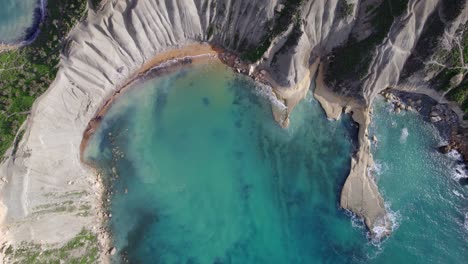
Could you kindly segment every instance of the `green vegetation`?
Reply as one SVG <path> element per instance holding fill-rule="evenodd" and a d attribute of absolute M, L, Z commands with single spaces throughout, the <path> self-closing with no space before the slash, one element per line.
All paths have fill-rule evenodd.
<path fill-rule="evenodd" d="M 457 102 L 460 106 L 464 113 L 464 117 L 463 118 L 464 120 L 468 120 L 468 79 L 465 79 L 460 85 L 452 89 L 448 92 L 446 96 L 449 100 Z"/>
<path fill-rule="evenodd" d="M 393 23 L 395 18 L 401 15 L 407 6 L 409 0 L 397 0 L 393 1 L 384 1 L 377 7 L 369 10 L 370 23 L 373 27 L 373 33 L 363 40 L 357 41 L 352 37 L 343 45 L 334 49 L 332 58 L 330 60 L 326 78 L 328 83 L 336 89 L 339 89 L 345 81 L 360 81 L 364 76 L 369 68 L 374 49 L 378 44 L 382 43 Z"/>
<path fill-rule="evenodd" d="M 242 54 L 242 59 L 254 62 L 260 59 L 264 53 L 268 50 L 274 38 L 283 32 L 286 31 L 291 23 L 295 24 L 300 23 L 299 11 L 303 0 L 285 0 L 283 9 L 275 16 L 274 20 L 269 24 L 272 24 L 272 30 L 265 30 L 268 32 L 261 42 L 253 48 L 249 49 Z"/>
<path fill-rule="evenodd" d="M 468 25 L 466 25 L 460 29 L 464 31 L 462 32 L 460 41 L 461 50 L 458 46 L 454 46 L 451 50 L 442 50 L 438 52 L 434 59 L 434 60 L 442 63 L 446 66 L 444 67 L 437 65 L 432 66 L 439 70 L 442 69 L 437 75 L 432 82 L 432 86 L 441 91 L 449 91 L 446 95 L 447 99 L 457 102 L 461 107 L 465 114 L 464 119 L 468 118 L 468 81 L 466 76 L 461 84 L 453 88 L 450 82 L 452 78 L 459 74 L 467 74 L 467 69 L 463 67 L 467 65 L 468 53 Z M 463 56 L 463 64 L 461 59 Z"/>
<path fill-rule="evenodd" d="M 447 97 L 448 99 L 456 102 L 463 107 L 466 116 L 468 105 L 468 85 L 464 84 L 466 85 L 461 85 L 450 91 L 447 95 Z"/>
<path fill-rule="evenodd" d="M 352 15 L 354 10 L 354 4 L 352 3 L 348 3 L 348 1 L 346 0 L 341 0 L 340 3 L 340 9 L 341 14 L 343 17 L 347 17 Z"/>
<path fill-rule="evenodd" d="M 53 213 L 69 212 L 76 212 L 77 217 L 78 216 L 87 216 L 89 215 L 92 208 L 89 204 L 84 203 L 80 203 L 76 204 L 74 201 L 70 200 L 62 202 L 46 204 L 38 206 L 35 207 L 33 213 L 35 215 L 41 215 Z M 76 198 L 76 196 L 74 197 L 68 197 L 71 198 Z M 79 194 L 78 191 L 77 194 Z M 69 195 L 72 196 L 74 195 Z M 67 196 L 62 196 L 65 197 Z"/>
<path fill-rule="evenodd" d="M 90 194 L 86 191 L 71 191 L 60 194 L 58 194 L 54 192 L 46 193 L 45 196 L 48 197 L 63 198 L 61 199 L 66 198 L 74 199 Z"/>
<path fill-rule="evenodd" d="M 98 237 L 93 232 L 83 229 L 79 234 L 64 245 L 59 248 L 44 249 L 42 245 L 30 243 L 23 243 L 17 248 L 10 246 L 4 250 L 5 255 L 5 259 L 12 263 L 24 264 L 59 263 L 71 263 L 76 264 L 97 263 L 99 255 Z"/>
<path fill-rule="evenodd" d="M 35 99 L 46 90 L 54 79 L 56 75 L 60 51 L 64 45 L 68 32 L 86 12 L 87 1 L 79 0 L 48 0 L 47 18 L 40 27 L 41 32 L 35 41 L 29 45 L 16 50 L 0 53 L 0 156 L 3 156 L 6 150 L 11 146 L 20 126 L 25 120 Z"/>
<path fill-rule="evenodd" d="M 214 32 L 214 27 L 211 23 L 211 25 L 209 25 L 207 32 L 207 39 L 210 39 L 212 36 Z"/>
<path fill-rule="evenodd" d="M 100 7 L 102 0 L 93 0 L 89 1 L 91 2 L 93 10 L 96 10 Z"/>

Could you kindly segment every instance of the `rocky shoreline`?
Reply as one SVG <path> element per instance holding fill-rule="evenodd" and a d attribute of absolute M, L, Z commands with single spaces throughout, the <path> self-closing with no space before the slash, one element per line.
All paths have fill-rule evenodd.
<path fill-rule="evenodd" d="M 416 111 L 421 115 L 424 121 L 432 123 L 437 129 L 443 139 L 447 141 L 447 144 L 438 147 L 439 151 L 445 154 L 453 150 L 457 150 L 462 156 L 464 161 L 468 166 L 468 128 L 463 127 L 463 120 L 459 120 L 459 116 L 454 112 L 448 103 L 440 103 L 427 95 L 391 89 L 388 89 L 381 92 L 387 102 L 391 102 L 394 106 L 394 110 L 397 114 L 401 111 Z"/>

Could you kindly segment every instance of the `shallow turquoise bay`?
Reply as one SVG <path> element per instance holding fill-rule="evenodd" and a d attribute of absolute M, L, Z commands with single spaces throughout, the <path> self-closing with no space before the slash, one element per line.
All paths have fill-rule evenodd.
<path fill-rule="evenodd" d="M 6 43 L 10 44 L 23 41 L 27 34 L 26 30 L 27 31 L 33 25 L 34 19 L 34 11 L 38 6 L 40 1 L 36 0 L 0 0 L 0 43 Z"/>
<path fill-rule="evenodd" d="M 451 178 L 456 161 L 433 151 L 439 140 L 416 115 L 397 116 L 387 112 L 382 102 L 377 106 L 371 132 L 376 133 L 380 141 L 374 156 L 381 166 L 378 176 L 378 184 L 396 217 L 397 224 L 393 235 L 385 241 L 377 244 L 370 242 L 362 225 L 339 207 L 339 194 L 348 172 L 358 127 L 346 115 L 339 121 L 328 121 L 318 103 L 310 95 L 294 110 L 289 129 L 281 129 L 272 118 L 269 104 L 250 80 L 233 73 L 220 64 L 189 66 L 139 83 L 117 101 L 103 119 L 102 124 L 92 139 L 86 152 L 86 158 L 105 173 L 108 188 L 112 190 L 110 210 L 112 214 L 109 225 L 114 244 L 119 252 L 114 260 L 126 259 L 131 263 L 394 263 L 398 261 L 405 263 L 447 263 L 462 263 L 467 254 L 467 231 L 464 227 L 464 214 L 467 210 L 467 191 Z M 402 123 L 408 126 L 409 135 L 397 151 Z M 396 122 L 395 132 L 386 128 L 389 122 Z M 415 162 L 400 159 L 402 151 Z M 428 138 L 423 140 L 417 134 Z"/>

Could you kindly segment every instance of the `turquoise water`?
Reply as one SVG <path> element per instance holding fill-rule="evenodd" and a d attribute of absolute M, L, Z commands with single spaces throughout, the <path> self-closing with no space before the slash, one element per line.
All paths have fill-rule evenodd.
<path fill-rule="evenodd" d="M 248 79 L 234 74 L 220 64 L 191 66 L 154 78 L 137 83 L 131 91 L 119 98 L 103 119 L 85 154 L 87 158 L 105 173 L 107 186 L 112 190 L 109 227 L 118 253 L 113 261 L 126 260 L 132 263 L 387 263 L 404 262 L 426 263 L 433 259 L 435 263 L 450 259 L 454 263 L 460 263 L 466 255 L 466 232 L 463 228 L 463 201 L 451 195 L 452 188 L 467 196 L 466 191 L 447 175 L 447 179 L 426 168 L 426 174 L 436 175 L 428 180 L 413 178 L 412 183 L 401 186 L 410 175 L 398 175 L 412 170 L 393 172 L 391 164 L 400 162 L 392 156 L 391 148 L 384 153 L 379 152 L 394 135 L 380 135 L 387 119 L 383 108 L 376 111 L 375 130 L 381 141 L 375 157 L 383 160 L 388 169 L 382 169 L 379 175 L 379 184 L 390 202 L 399 225 L 392 236 L 384 242 L 375 245 L 366 238 L 366 232 L 361 223 L 339 208 L 339 193 L 349 171 L 350 158 L 355 148 L 353 141 L 358 129 L 347 116 L 336 122 L 328 121 L 319 105 L 310 95 L 293 112 L 290 129 L 281 129 L 272 119 L 269 104 Z M 440 201 L 437 194 L 430 200 L 425 198 L 428 194 L 409 188 L 415 185 L 430 191 L 434 186 L 447 197 L 447 205 Z M 432 142 L 412 141 L 413 133 L 410 128 L 406 144 L 417 152 Z M 454 166 L 450 158 L 434 153 L 428 158 L 441 161 L 436 166 Z M 446 227 L 435 232 L 437 217 L 444 218 Z M 433 220 L 423 220 L 422 208 L 429 210 Z M 422 130 L 409 116 L 405 116 L 412 125 L 417 129 Z M 437 248 L 438 242 L 448 248 Z M 444 208 L 444 216 L 437 213 Z"/>
<path fill-rule="evenodd" d="M 441 155 L 436 148 L 444 143 L 433 126 L 423 121 L 419 115 L 413 112 L 406 112 L 397 115 L 389 111 L 391 107 L 380 98 L 374 105 L 375 115 L 370 130 L 371 134 L 377 134 L 378 142 L 373 150 L 377 168 L 378 185 L 386 200 L 397 213 L 399 226 L 390 239 L 385 242 L 379 258 L 381 263 L 466 263 L 468 256 L 468 188 L 459 184 L 458 179 L 461 175 L 455 170 L 459 168 L 457 158 L 453 152 L 449 155 Z"/>
<path fill-rule="evenodd" d="M 35 10 L 38 6 L 40 1 L 36 0 L 0 0 L 0 43 L 6 43 L 10 44 L 20 42 L 26 38 L 31 37 L 27 35 L 34 33 L 32 32 L 27 32 L 33 25 L 35 21 Z"/>

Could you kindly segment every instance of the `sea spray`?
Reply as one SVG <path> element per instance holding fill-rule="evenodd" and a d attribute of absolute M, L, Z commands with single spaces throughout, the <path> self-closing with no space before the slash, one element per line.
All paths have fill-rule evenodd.
<path fill-rule="evenodd" d="M 409 135 L 408 128 L 407 129 L 406 127 L 402 129 L 400 137 L 400 143 L 402 144 L 406 143 L 406 141 Z"/>
<path fill-rule="evenodd" d="M 266 85 L 261 83 L 257 83 L 255 91 L 260 96 L 267 99 L 272 105 L 278 109 L 283 111 L 287 109 L 287 106 L 281 101 L 280 101 L 274 93 L 271 86 Z"/>
<path fill-rule="evenodd" d="M 378 146 L 373 145 L 372 153 L 377 165 L 374 174 L 379 175 L 377 184 L 386 203 L 386 207 L 392 220 L 396 224 L 391 235 L 379 244 L 383 250 L 377 255 L 368 255 L 377 263 L 403 262 L 408 263 L 461 263 L 468 254 L 468 250 L 464 245 L 468 244 L 468 239 L 464 225 L 464 216 L 467 210 L 466 205 L 467 189 L 452 178 L 459 178 L 462 172 L 457 153 L 442 154 L 437 151 L 437 147 L 444 142 L 437 130 L 431 123 L 427 122 L 416 112 L 408 112 L 398 114 L 389 110 L 389 104 L 379 98 L 374 101 L 374 114 L 369 129 L 369 134 L 376 134 L 379 140 Z"/>
<path fill-rule="evenodd" d="M 399 226 L 402 217 L 399 211 L 394 212 L 391 208 L 391 203 L 387 200 L 385 203 L 385 207 L 387 214 L 383 219 L 381 219 L 380 223 L 378 222 L 372 230 L 372 236 L 369 231 L 368 237 L 372 242 L 373 244 L 378 245 L 390 237 L 388 236 L 395 233 Z M 388 228 L 390 225 L 390 233 Z"/>

